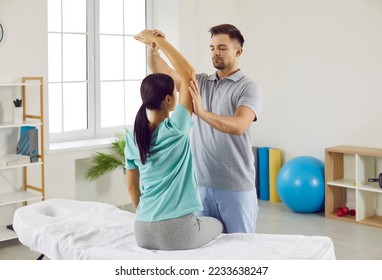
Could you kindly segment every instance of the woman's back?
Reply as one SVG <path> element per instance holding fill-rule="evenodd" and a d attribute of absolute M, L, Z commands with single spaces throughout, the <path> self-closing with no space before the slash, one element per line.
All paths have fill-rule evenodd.
<path fill-rule="evenodd" d="M 140 174 L 140 178 L 142 185 L 140 202 L 137 209 L 137 220 L 147 222 L 151 222 L 175 218 L 200 210 L 201 206 L 195 173 L 192 162 L 192 158 L 190 146 L 189 133 L 192 126 L 192 121 L 190 115 L 183 105 L 178 104 L 175 110 L 170 118 L 164 120 L 151 134 L 150 153 L 145 164 L 142 164 L 138 148 L 135 141 L 133 132 L 127 135 L 125 153 L 127 160 L 128 169 L 139 168 Z"/>

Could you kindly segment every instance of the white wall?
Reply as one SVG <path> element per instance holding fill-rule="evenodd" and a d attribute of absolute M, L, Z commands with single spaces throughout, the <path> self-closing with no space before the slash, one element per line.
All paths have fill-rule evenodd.
<path fill-rule="evenodd" d="M 309 154 L 320 158 L 324 156 L 323 149 L 328 146 L 346 144 L 382 148 L 382 119 L 379 115 L 382 102 L 382 1 L 349 0 L 321 1 L 308 0 L 274 1 L 251 1 L 252 5 L 246 9 L 247 15 L 252 17 L 253 30 L 250 44 L 252 51 L 243 65 L 264 89 L 264 113 L 255 132 L 254 143 L 279 147 L 285 150 L 288 157 L 304 154 Z"/>
<path fill-rule="evenodd" d="M 0 0 L 0 20 L 5 30 L 5 36 L 3 41 L 0 45 L 0 82 L 5 82 L 16 81 L 22 76 L 47 76 L 47 17 L 46 15 L 47 11 L 46 0 Z"/>
<path fill-rule="evenodd" d="M 382 1 L 362 0 L 285 0 L 241 0 L 207 1 L 197 0 L 195 7 L 196 24 L 189 40 L 186 33 L 180 40 L 179 46 L 187 45 L 197 33 L 196 47 L 194 51 L 197 58 L 193 63 L 199 71 L 212 72 L 209 54 L 209 35 L 206 31 L 211 26 L 223 23 L 232 23 L 242 30 L 245 37 L 244 53 L 239 63 L 244 72 L 258 82 L 263 91 L 263 111 L 253 133 L 253 145 L 277 147 L 284 150 L 286 160 L 299 155 L 311 155 L 323 160 L 325 147 L 343 144 L 376 147 L 382 148 L 382 118 L 380 117 L 382 100 Z M 188 15 L 194 11 L 185 7 L 181 12 Z"/>
<path fill-rule="evenodd" d="M 105 147 L 91 148 L 80 150 L 72 150 L 56 152 L 50 152 L 46 157 L 46 198 L 61 198 L 83 200 L 91 200 L 103 202 L 115 205 L 123 205 L 129 203 L 130 201 L 126 186 L 122 169 L 103 176 L 100 179 L 90 182 L 85 179 L 85 175 L 90 165 L 90 157 L 96 152 L 110 153 L 112 149 Z"/>
<path fill-rule="evenodd" d="M 209 55 L 209 27 L 222 23 L 232 23 L 241 29 L 245 37 L 244 53 L 240 60 L 240 65 L 244 72 L 258 82 L 263 90 L 263 111 L 253 133 L 253 145 L 278 147 L 285 151 L 285 159 L 300 155 L 311 155 L 323 159 L 325 146 L 347 144 L 382 148 L 382 127 L 380 113 L 382 101 L 382 9 L 382 1 L 370 0 L 264 0 L 162 0 L 152 2 L 153 9 L 152 16 L 149 20 L 153 28 L 163 29 L 170 41 L 181 50 L 200 72 L 213 72 Z M 47 75 L 46 0 L 0 0 L 0 19 L 6 30 L 5 40 L 0 46 L 0 81 L 13 81 L 25 75 Z M 68 198 L 84 197 L 76 189 L 76 185 L 84 186 L 91 198 L 98 197 L 89 186 L 84 185 L 76 177 L 75 165 L 77 156 L 89 155 L 89 150 L 76 152 L 47 154 L 47 196 L 62 196 Z M 98 189 L 99 198 L 118 203 L 114 193 L 105 194 L 104 189 Z M 111 190 L 115 183 L 123 194 L 127 194 L 120 184 L 121 178 L 111 179 Z M 5 141 L 0 134 L 0 144 Z"/>
<path fill-rule="evenodd" d="M 36 0 L 30 1 L 16 0 L 0 0 L 0 22 L 3 25 L 5 34 L 2 43 L 0 43 L 0 82 L 7 83 L 20 82 L 22 76 L 40 76 L 47 77 L 47 40 L 46 29 L 47 31 L 46 0 Z M 11 108 L 5 100 L 10 96 L 0 94 L 0 121 L 10 121 L 13 117 Z M 11 92 L 15 95 L 21 92 L 21 88 L 2 88 Z M 46 94 L 46 86 L 44 89 Z"/>

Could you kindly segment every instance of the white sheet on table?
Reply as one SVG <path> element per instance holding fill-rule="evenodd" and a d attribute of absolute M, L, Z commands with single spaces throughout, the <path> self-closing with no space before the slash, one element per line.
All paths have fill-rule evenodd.
<path fill-rule="evenodd" d="M 335 259 L 333 244 L 330 238 L 319 236 L 286 235 L 266 234 L 222 234 L 212 241 L 200 248 L 192 250 L 172 251 L 146 250 L 136 245 L 134 234 L 134 214 L 117 208 L 111 205 L 101 203 L 93 208 L 77 216 L 39 227 L 34 232 L 30 249 L 44 254 L 51 259 L 133 259 L 137 260 L 152 259 L 259 259 L 272 259 L 282 260 L 289 259 Z"/>

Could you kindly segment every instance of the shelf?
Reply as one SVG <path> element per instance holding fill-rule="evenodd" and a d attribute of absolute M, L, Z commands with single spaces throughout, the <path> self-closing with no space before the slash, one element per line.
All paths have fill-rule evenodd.
<path fill-rule="evenodd" d="M 17 168 L 24 167 L 36 166 L 44 164 L 41 162 L 43 161 L 38 160 L 40 161 L 26 164 L 15 165 L 4 167 L 0 167 L 0 170 L 11 169 Z"/>
<path fill-rule="evenodd" d="M 328 180 L 327 185 L 333 187 L 337 187 L 348 188 L 348 189 L 368 191 L 378 193 L 382 193 L 382 188 L 378 187 L 379 186 L 364 185 L 358 186 L 354 186 L 355 180 L 349 179 L 341 179 L 333 181 L 329 181 Z"/>
<path fill-rule="evenodd" d="M 17 191 L 15 192 L 5 193 L 0 195 L 0 206 L 10 205 L 12 204 L 24 202 L 37 200 L 41 200 L 43 197 L 41 193 L 34 192 L 28 191 Z"/>
<path fill-rule="evenodd" d="M 382 189 L 376 183 L 368 182 L 368 178 L 376 178 L 382 170 L 382 149 L 353 146 L 337 146 L 325 149 L 325 217 L 339 220 L 352 222 L 371 226 L 382 227 L 382 216 L 380 216 L 382 209 Z M 356 212 L 355 216 L 338 217 L 336 208 L 345 206 L 350 205 L 355 208 Z"/>
<path fill-rule="evenodd" d="M 330 218 L 339 220 L 349 222 L 353 222 L 355 223 L 356 221 L 355 216 L 345 216 L 339 217 L 336 212 L 334 212 L 329 214 L 325 217 L 329 217 Z"/>
<path fill-rule="evenodd" d="M 333 181 L 331 181 L 327 182 L 328 185 L 333 186 L 342 187 L 346 188 L 355 189 L 356 187 L 354 186 L 355 180 L 351 179 L 348 179 L 344 178 L 346 179 L 341 179 Z"/>
<path fill-rule="evenodd" d="M 332 153 L 349 154 L 353 154 L 353 155 L 357 154 L 363 156 L 382 157 L 382 149 L 374 148 L 351 146 L 341 145 L 343 146 L 337 146 L 324 149 L 326 150 L 324 151 Z"/>
<path fill-rule="evenodd" d="M 1 225 L 0 228 L 0 241 L 4 241 L 14 239 L 18 237 L 14 231 L 7 228 L 6 229 L 6 225 Z"/>
<path fill-rule="evenodd" d="M 23 123 L 15 124 L 17 123 L 9 122 L 0 122 L 0 129 L 3 128 L 14 128 L 26 126 L 41 126 L 42 124 L 41 122 L 35 121 L 24 121 Z"/>
<path fill-rule="evenodd" d="M 8 122 L 4 121 L 0 122 L 0 129 L 12 129 L 16 135 L 18 129 L 28 126 L 32 126 L 38 128 L 37 135 L 38 162 L 29 163 L 26 159 L 27 163 L 8 166 L 0 167 L 0 171 L 12 169 L 22 168 L 21 172 L 14 172 L 21 176 L 22 184 L 18 191 L 3 193 L 7 190 L 1 190 L 0 195 L 0 206 L 8 206 L 7 212 L 11 212 L 11 207 L 16 208 L 21 207 L 27 203 L 44 200 L 45 196 L 45 163 L 44 118 L 44 110 L 43 77 L 35 77 L 24 77 L 18 82 L 12 82 L 8 83 L 0 82 L 0 94 L 9 94 L 14 92 L 20 90 L 21 94 L 21 100 L 23 100 L 23 114 L 22 123 Z M 15 232 L 6 228 L 5 221 L 0 226 L 0 241 L 3 241 L 18 238 Z M 16 144 L 16 139 L 5 143 L 11 150 Z M 7 111 L 8 117 L 3 120 L 11 120 L 10 116 L 13 106 L 10 102 L 11 109 Z M 31 178 L 33 182 L 37 179 L 38 185 L 28 183 Z M 0 220 L 4 219 L 0 214 Z M 8 217 L 7 222 L 12 217 Z M 13 88 L 11 87 L 21 87 L 19 88 Z"/>
<path fill-rule="evenodd" d="M 367 185 L 358 187 L 356 188 L 363 191 L 367 191 L 375 193 L 382 193 L 382 188 L 370 186 L 365 186 Z"/>
<path fill-rule="evenodd" d="M 26 86 L 38 86 L 43 85 L 39 82 L 27 83 L 23 83 L 19 82 L 21 83 L 0 83 L 0 87 L 9 87 Z"/>
<path fill-rule="evenodd" d="M 362 220 L 358 222 L 364 224 L 378 227 L 382 227 L 382 217 L 380 216 L 375 216 L 377 215 L 366 218 L 363 220 Z"/>

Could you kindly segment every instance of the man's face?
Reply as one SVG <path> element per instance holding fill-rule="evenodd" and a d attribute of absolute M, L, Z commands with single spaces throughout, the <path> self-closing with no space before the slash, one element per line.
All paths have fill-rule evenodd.
<path fill-rule="evenodd" d="M 241 52 L 241 48 L 239 43 L 235 40 L 230 39 L 229 35 L 225 34 L 217 34 L 212 37 L 210 45 L 211 55 L 212 61 L 215 68 L 219 70 L 224 70 L 229 68 L 236 63 L 237 59 Z"/>

